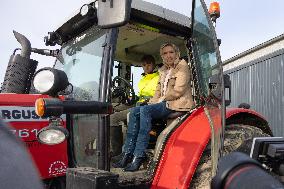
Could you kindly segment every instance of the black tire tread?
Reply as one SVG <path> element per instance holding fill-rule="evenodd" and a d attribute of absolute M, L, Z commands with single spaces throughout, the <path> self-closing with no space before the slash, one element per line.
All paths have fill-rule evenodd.
<path fill-rule="evenodd" d="M 235 124 L 231 124 L 226 126 L 225 132 L 224 149 L 224 153 L 225 155 L 231 152 L 235 151 L 242 152 L 248 154 L 250 153 L 250 150 L 252 143 L 254 137 L 261 137 L 270 136 L 266 134 L 262 131 L 262 130 L 256 127 L 248 125 Z M 205 189 L 210 188 L 211 174 L 211 158 L 210 153 L 211 155 L 210 145 L 208 145 L 205 151 L 204 151 L 200 161 L 195 173 L 192 179 L 190 186 L 191 189 Z"/>

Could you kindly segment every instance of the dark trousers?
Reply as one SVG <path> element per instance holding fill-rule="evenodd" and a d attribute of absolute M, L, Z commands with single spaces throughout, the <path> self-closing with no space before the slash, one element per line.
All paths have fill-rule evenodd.
<path fill-rule="evenodd" d="M 151 129 L 152 125 L 151 123 L 152 119 L 162 119 L 167 118 L 168 115 L 174 111 L 167 108 L 166 105 L 166 101 L 155 104 L 148 105 L 135 107 L 130 109 L 129 121 L 126 140 L 123 147 L 123 152 L 126 153 L 130 153 L 137 157 L 141 157 L 145 155 L 145 150 L 147 149 L 148 143 L 150 138 L 149 133 Z"/>

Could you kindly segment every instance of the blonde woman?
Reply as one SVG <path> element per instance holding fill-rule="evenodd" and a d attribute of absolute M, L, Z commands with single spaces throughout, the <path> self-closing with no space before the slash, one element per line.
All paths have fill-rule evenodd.
<path fill-rule="evenodd" d="M 184 60 L 180 60 L 180 52 L 176 45 L 169 43 L 161 45 L 160 52 L 164 65 L 159 70 L 160 77 L 154 97 L 150 99 L 149 105 L 131 108 L 130 110 L 129 121 L 126 140 L 118 161 L 113 163 L 113 167 L 124 168 L 124 171 L 137 171 L 139 168 L 146 159 L 145 151 L 147 148 L 150 136 L 149 135 L 152 126 L 151 123 L 152 119 L 166 119 L 168 115 L 176 111 L 189 111 L 193 105 L 193 101 L 191 92 L 190 81 L 191 76 L 187 62 Z"/>

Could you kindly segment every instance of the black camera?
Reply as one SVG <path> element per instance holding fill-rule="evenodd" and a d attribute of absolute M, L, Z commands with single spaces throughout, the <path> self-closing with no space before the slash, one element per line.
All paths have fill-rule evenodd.
<path fill-rule="evenodd" d="M 250 155 L 251 158 L 256 160 L 262 164 L 265 168 L 270 170 L 280 176 L 284 176 L 284 138 L 282 137 L 262 137 L 258 138 L 254 138 Z"/>
<path fill-rule="evenodd" d="M 235 188 L 250 189 L 256 188 L 257 189 L 270 189 L 275 188 L 279 189 L 284 187 L 280 181 L 276 177 L 281 179 L 284 174 L 284 137 L 262 137 L 260 138 L 254 138 L 251 150 L 250 157 L 243 153 L 238 152 L 234 152 L 224 157 L 219 161 L 218 165 L 218 169 L 216 174 L 212 181 L 211 186 L 212 189 L 223 189 L 221 188 L 231 189 Z M 272 171 L 274 176 L 271 175 Z"/>

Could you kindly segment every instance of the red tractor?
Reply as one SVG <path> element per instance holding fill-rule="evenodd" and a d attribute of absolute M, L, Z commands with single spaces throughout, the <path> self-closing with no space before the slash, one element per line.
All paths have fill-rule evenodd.
<path fill-rule="evenodd" d="M 15 134 L 22 138 L 27 145 L 44 181 L 49 188 L 63 188 L 67 177 L 67 188 L 192 188 L 209 187 L 211 179 L 216 174 L 218 159 L 223 155 L 233 151 L 249 153 L 253 137 L 273 135 L 267 121 L 255 111 L 243 108 L 226 108 L 230 101 L 230 79 L 223 74 L 218 42 L 213 24 L 219 15 L 217 4 L 212 5 L 209 13 L 203 0 L 193 0 L 191 19 L 186 16 L 150 3 L 138 0 L 128 1 L 99 0 L 82 6 L 79 12 L 45 38 L 46 46 L 61 45 L 60 50 L 46 50 L 31 48 L 29 41 L 23 36 L 17 33 L 15 35 L 22 45 L 21 53 L 12 55 L 7 70 L 0 97 L 0 108 L 3 118 L 13 126 Z M 150 54 L 154 56 L 157 62 L 161 62 L 159 50 L 161 44 L 169 41 L 177 45 L 181 51 L 181 57 L 188 60 L 193 77 L 191 84 L 196 107 L 183 115 L 176 115 L 166 120 L 157 121 L 159 126 L 164 128 L 155 140 L 155 147 L 149 145 L 149 160 L 147 166 L 134 173 L 123 172 L 119 169 L 110 167 L 111 156 L 121 149 L 122 127 L 110 127 L 110 114 L 118 111 L 113 99 L 117 98 L 120 105 L 131 105 L 136 101 L 131 70 L 141 66 L 140 60 L 143 55 Z M 28 58 L 31 52 L 57 57 L 53 67 L 40 69 L 34 74 L 37 62 Z M 35 100 L 37 111 L 41 117 L 35 114 L 34 106 Z M 33 94 L 34 90 L 46 96 Z M 32 77 L 34 86 L 30 88 Z"/>

